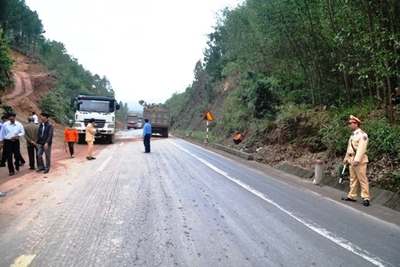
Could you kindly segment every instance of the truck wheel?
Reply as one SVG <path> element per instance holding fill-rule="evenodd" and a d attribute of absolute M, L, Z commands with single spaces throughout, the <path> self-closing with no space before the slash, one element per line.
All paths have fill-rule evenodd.
<path fill-rule="evenodd" d="M 162 135 L 164 138 L 168 138 L 168 130 L 164 130 Z"/>
<path fill-rule="evenodd" d="M 114 135 L 109 135 L 107 136 L 108 142 L 109 144 L 113 144 L 115 142 Z"/>

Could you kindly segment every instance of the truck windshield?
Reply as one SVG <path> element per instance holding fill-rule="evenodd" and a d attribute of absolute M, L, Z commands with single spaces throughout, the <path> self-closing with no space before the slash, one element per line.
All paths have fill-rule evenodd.
<path fill-rule="evenodd" d="M 82 99 L 80 101 L 79 99 L 78 110 L 80 111 L 99 112 L 114 112 L 114 102 L 112 101 L 92 100 Z"/>

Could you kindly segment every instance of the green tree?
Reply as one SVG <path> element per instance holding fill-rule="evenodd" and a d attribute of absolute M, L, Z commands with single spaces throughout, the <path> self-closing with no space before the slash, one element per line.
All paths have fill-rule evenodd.
<path fill-rule="evenodd" d="M 2 36 L 3 31 L 0 27 L 0 90 L 3 91 L 9 87 L 13 85 L 13 81 L 11 69 L 12 67 L 12 60 L 10 57 L 10 50 L 8 45 L 8 41 L 4 38 Z"/>

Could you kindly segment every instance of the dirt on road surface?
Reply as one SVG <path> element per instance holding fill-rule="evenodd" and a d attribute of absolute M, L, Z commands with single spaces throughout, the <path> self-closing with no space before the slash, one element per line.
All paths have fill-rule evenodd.
<path fill-rule="evenodd" d="M 7 167 L 0 168 L 0 192 L 4 193 L 5 197 L 0 197 L 0 228 L 11 223 L 20 225 L 21 229 L 31 222 L 34 216 L 39 213 L 37 209 L 50 209 L 63 204 L 59 199 L 67 199 L 68 188 L 72 188 L 79 179 L 83 169 L 89 167 L 91 162 L 86 159 L 87 148 L 87 144 L 75 144 L 74 149 L 75 157 L 71 158 L 67 149 L 64 145 L 60 133 L 56 133 L 52 147 L 50 172 L 46 174 L 29 169 L 28 159 L 25 140 L 22 140 L 23 147 L 21 149 L 21 153 L 26 162 L 15 175 L 9 176 Z M 141 142 L 142 138 L 117 138 L 114 144 L 96 142 L 94 147 L 93 154 L 96 157 L 102 150 L 121 145 L 125 142 Z M 6 233 L 9 235 L 16 233 Z"/>
<path fill-rule="evenodd" d="M 71 181 L 60 181 L 56 179 L 58 175 L 69 168 L 70 163 L 79 164 L 86 160 L 86 152 L 87 146 L 83 144 L 79 144 L 75 145 L 75 158 L 69 158 L 69 154 L 65 150 L 63 139 L 64 126 L 57 124 L 51 120 L 54 126 L 54 134 L 51 157 L 51 169 L 48 174 L 38 173 L 34 170 L 29 170 L 29 159 L 27 154 L 26 143 L 26 139 L 21 139 L 21 152 L 26 162 L 14 176 L 9 176 L 9 172 L 7 167 L 0 168 L 0 192 L 5 193 L 5 197 L 0 197 L 0 225 L 13 220 L 15 214 L 17 214 L 23 209 L 29 208 L 33 202 L 41 201 L 45 198 L 51 198 Z M 12 56 L 14 60 L 14 64 L 13 71 L 15 84 L 14 88 L 9 89 L 1 95 L 2 104 L 10 107 L 17 113 L 16 120 L 25 125 L 32 111 L 35 111 L 38 115 L 40 111 L 38 104 L 45 93 L 55 89 L 55 74 L 49 71 L 35 60 L 17 52 L 13 51 Z M 107 145 L 96 145 L 94 149 L 94 153 L 103 148 Z M 43 187 L 43 183 L 51 183 L 50 192 L 47 187 Z"/>

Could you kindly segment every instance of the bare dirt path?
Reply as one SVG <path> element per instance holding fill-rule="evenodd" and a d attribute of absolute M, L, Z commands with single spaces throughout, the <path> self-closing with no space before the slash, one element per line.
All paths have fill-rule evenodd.
<path fill-rule="evenodd" d="M 13 106 L 17 103 L 21 101 L 26 97 L 27 97 L 33 93 L 33 89 L 32 84 L 30 78 L 26 72 L 18 71 L 14 72 L 14 76 L 15 84 L 14 88 L 8 93 L 4 96 L 3 101 L 7 102 L 8 105 Z"/>
<path fill-rule="evenodd" d="M 14 51 L 11 54 L 14 61 L 13 69 L 14 87 L 7 90 L 0 95 L 3 106 L 10 106 L 17 115 L 17 120 L 23 123 L 27 122 L 27 119 L 33 111 L 40 114 L 40 109 L 38 104 L 45 93 L 54 90 L 56 81 L 55 74 L 48 70 L 35 59 L 31 58 Z"/>

